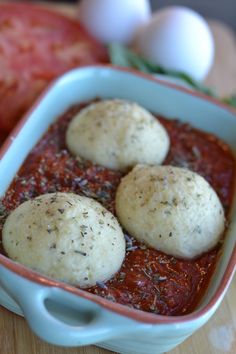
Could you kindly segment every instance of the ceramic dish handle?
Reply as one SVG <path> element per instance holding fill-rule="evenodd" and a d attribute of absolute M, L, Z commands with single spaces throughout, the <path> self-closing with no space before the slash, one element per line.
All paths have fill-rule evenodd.
<path fill-rule="evenodd" d="M 125 336 L 132 332 L 140 330 L 149 329 L 150 325 L 142 324 L 109 311 L 91 301 L 75 295 L 56 287 L 44 286 L 19 276 L 5 268 L 0 267 L 0 282 L 4 288 L 14 299 L 19 304 L 30 327 L 40 338 L 52 344 L 67 346 L 79 346 L 98 343 L 99 342 L 117 337 Z"/>

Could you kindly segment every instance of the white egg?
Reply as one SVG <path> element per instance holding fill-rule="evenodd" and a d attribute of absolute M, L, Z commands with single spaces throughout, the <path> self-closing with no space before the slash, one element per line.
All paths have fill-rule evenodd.
<path fill-rule="evenodd" d="M 193 10 L 183 7 L 175 6 L 171 6 L 156 12 L 150 22 L 139 31 L 136 41 L 137 50 L 145 57 L 155 63 L 161 65 L 166 68 L 184 72 L 190 75 L 197 80 L 203 80 L 206 76 L 213 63 L 214 55 L 214 40 L 210 29 L 205 19 Z"/>
<path fill-rule="evenodd" d="M 81 0 L 79 7 L 79 17 L 80 21 L 93 36 L 104 43 L 117 42 L 127 44 L 132 40 L 138 28 L 146 23 L 150 17 L 150 5 L 148 0 Z"/>

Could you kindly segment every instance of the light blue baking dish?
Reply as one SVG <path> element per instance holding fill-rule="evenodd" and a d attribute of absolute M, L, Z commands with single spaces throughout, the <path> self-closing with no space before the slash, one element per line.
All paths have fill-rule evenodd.
<path fill-rule="evenodd" d="M 234 204 L 232 209 L 230 225 L 227 231 L 222 254 L 207 292 L 196 310 L 189 315 L 174 317 L 154 315 L 120 305 L 36 273 L 0 255 L 0 303 L 12 311 L 24 315 L 33 331 L 44 340 L 54 344 L 66 346 L 80 346 L 90 344 L 96 344 L 120 353 L 154 354 L 169 351 L 184 340 L 209 320 L 220 304 L 233 276 L 236 264 L 236 247 L 235 243 L 236 225 L 236 205 L 234 197 Z M 177 118 L 205 131 L 214 133 L 230 145 L 236 156 L 236 113 L 218 102 L 207 97 L 169 83 L 156 80 L 150 76 L 137 73 L 133 71 L 107 66 L 96 66 L 72 70 L 54 82 L 41 97 L 18 125 L 2 148 L 0 158 L 0 197 L 5 192 L 27 155 L 52 122 L 73 104 L 99 97 L 104 98 L 122 98 L 136 101 L 151 111 L 159 113 L 171 119 Z"/>

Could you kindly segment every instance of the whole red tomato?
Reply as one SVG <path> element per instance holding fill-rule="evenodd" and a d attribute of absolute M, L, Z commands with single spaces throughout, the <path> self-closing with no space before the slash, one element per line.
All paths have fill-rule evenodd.
<path fill-rule="evenodd" d="M 107 61 L 107 53 L 104 47 L 92 38 L 86 32 L 77 21 L 64 16 L 56 12 L 52 11 L 30 4 L 0 4 L 0 125 L 1 135 L 10 131 L 25 111 L 31 106 L 35 99 L 48 84 L 53 79 L 70 69 L 75 67 Z"/>

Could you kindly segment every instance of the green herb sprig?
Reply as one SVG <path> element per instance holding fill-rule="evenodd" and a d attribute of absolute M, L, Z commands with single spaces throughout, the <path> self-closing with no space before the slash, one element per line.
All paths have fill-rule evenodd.
<path fill-rule="evenodd" d="M 210 88 L 203 85 L 186 73 L 167 69 L 162 66 L 153 63 L 139 55 L 132 50 L 124 46 L 117 43 L 112 43 L 108 45 L 108 50 L 111 63 L 115 65 L 133 68 L 145 73 L 166 75 L 180 80 L 185 83 L 190 87 L 195 90 L 216 98 L 218 98 L 215 92 Z M 222 99 L 223 102 L 232 106 L 236 107 L 236 97 L 235 95 Z"/>

